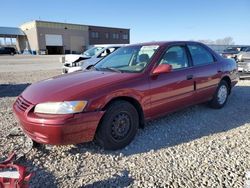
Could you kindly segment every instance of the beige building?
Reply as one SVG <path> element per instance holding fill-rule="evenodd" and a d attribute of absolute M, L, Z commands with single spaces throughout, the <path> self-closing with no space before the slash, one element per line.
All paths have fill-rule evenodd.
<path fill-rule="evenodd" d="M 95 26 L 65 23 L 42 21 L 35 21 L 37 20 L 25 23 L 20 26 L 21 31 L 24 33 L 24 36 L 16 36 L 16 47 L 19 52 L 28 51 L 34 54 L 59 54 L 80 53 L 91 45 L 100 44 L 128 44 L 130 36 L 130 29 Z"/>

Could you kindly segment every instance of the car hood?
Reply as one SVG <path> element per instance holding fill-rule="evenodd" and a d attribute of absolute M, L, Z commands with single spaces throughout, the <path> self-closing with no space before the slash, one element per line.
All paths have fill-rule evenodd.
<path fill-rule="evenodd" d="M 59 76 L 38 82 L 31 85 L 21 94 L 23 98 L 27 100 L 33 104 L 36 104 L 44 102 L 51 102 L 73 100 L 77 100 L 82 97 L 89 95 L 95 91 L 100 91 L 103 89 L 118 83 L 122 82 L 129 79 L 133 79 L 136 74 L 130 73 L 104 72 L 100 71 L 85 71 L 83 72 L 78 72 Z"/>
<path fill-rule="evenodd" d="M 80 62 L 82 62 L 81 68 L 84 70 L 91 65 L 94 65 L 102 59 L 100 58 L 89 58 L 91 59 L 87 59 Z"/>
<path fill-rule="evenodd" d="M 85 59 L 89 59 L 89 57 L 87 57 L 82 54 L 67 54 L 69 55 L 65 55 L 65 62 L 68 63 L 74 62 L 80 58 L 83 60 Z"/>

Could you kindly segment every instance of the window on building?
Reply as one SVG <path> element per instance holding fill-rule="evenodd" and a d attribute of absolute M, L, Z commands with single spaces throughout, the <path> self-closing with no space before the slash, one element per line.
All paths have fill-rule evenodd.
<path fill-rule="evenodd" d="M 6 45 L 11 45 L 12 43 L 11 38 L 7 38 L 5 39 Z"/>
<path fill-rule="evenodd" d="M 119 39 L 119 34 L 117 33 L 113 33 L 113 39 Z"/>
<path fill-rule="evenodd" d="M 12 38 L 12 45 L 16 45 L 16 38 Z"/>
<path fill-rule="evenodd" d="M 123 40 L 128 40 L 128 34 L 123 34 L 122 37 Z"/>
<path fill-rule="evenodd" d="M 0 37 L 0 45 L 4 45 L 5 43 L 4 38 L 2 37 Z"/>
<path fill-rule="evenodd" d="M 109 33 L 105 33 L 105 38 L 108 39 L 109 39 Z"/>
<path fill-rule="evenodd" d="M 94 38 L 99 38 L 99 33 L 97 32 L 93 32 L 95 31 L 91 32 L 91 37 Z"/>

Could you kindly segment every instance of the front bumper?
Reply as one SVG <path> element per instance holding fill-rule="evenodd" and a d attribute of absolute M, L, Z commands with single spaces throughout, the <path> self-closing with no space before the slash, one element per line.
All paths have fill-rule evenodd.
<path fill-rule="evenodd" d="M 16 117 L 21 127 L 25 134 L 38 143 L 56 145 L 61 145 L 74 144 L 92 141 L 94 137 L 97 127 L 105 111 L 90 112 L 68 115 L 46 115 L 40 116 L 31 112 L 29 112 L 34 106 L 29 107 L 28 109 L 24 111 L 19 108 L 16 102 L 13 106 L 13 110 Z"/>

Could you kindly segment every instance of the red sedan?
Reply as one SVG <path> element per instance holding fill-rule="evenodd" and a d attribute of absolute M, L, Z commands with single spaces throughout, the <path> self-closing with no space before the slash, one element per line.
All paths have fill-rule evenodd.
<path fill-rule="evenodd" d="M 127 46 L 119 49 L 109 56 L 101 61 L 90 69 L 85 71 L 56 77 L 33 84 L 26 89 L 17 99 L 13 106 L 14 112 L 24 132 L 35 141 L 39 143 L 59 145 L 66 144 L 73 144 L 91 141 L 95 138 L 98 143 L 103 147 L 107 149 L 117 149 L 122 148 L 130 143 L 136 134 L 138 128 L 143 126 L 145 121 L 177 110 L 192 105 L 208 101 L 211 107 L 216 108 L 222 108 L 226 103 L 232 88 L 237 82 L 237 70 L 235 62 L 220 56 L 203 44 L 195 42 L 154 42 Z"/>

